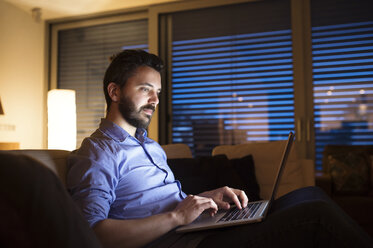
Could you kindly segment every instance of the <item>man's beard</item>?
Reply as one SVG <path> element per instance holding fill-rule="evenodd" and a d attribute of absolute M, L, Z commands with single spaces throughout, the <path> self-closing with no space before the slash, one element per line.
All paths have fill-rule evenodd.
<path fill-rule="evenodd" d="M 152 104 L 145 105 L 141 107 L 137 110 L 134 104 L 128 97 L 122 96 L 118 105 L 119 110 L 124 119 L 131 125 L 137 128 L 142 128 L 146 129 L 148 126 L 151 120 L 151 116 L 146 115 L 146 120 L 142 117 L 141 113 L 143 109 L 151 109 L 155 112 L 155 108 Z"/>

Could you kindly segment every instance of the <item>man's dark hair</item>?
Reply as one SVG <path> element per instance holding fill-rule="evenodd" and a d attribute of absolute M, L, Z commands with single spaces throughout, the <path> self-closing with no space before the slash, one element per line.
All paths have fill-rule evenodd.
<path fill-rule="evenodd" d="M 163 66 L 163 62 L 158 56 L 154 55 L 142 50 L 125 50 L 113 56 L 111 63 L 107 69 L 104 77 L 103 84 L 104 92 L 108 110 L 110 106 L 112 101 L 108 93 L 107 86 L 112 82 L 116 83 L 122 88 L 130 77 L 133 76 L 136 69 L 141 66 L 148 66 L 161 73 Z"/>

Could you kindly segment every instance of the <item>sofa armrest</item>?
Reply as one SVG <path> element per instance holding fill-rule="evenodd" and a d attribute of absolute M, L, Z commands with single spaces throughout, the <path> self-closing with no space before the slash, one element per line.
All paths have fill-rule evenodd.
<path fill-rule="evenodd" d="M 6 151 L 12 154 L 19 155 L 25 155 L 30 157 L 38 161 L 43 165 L 52 170 L 60 179 L 66 187 L 66 178 L 68 169 L 67 166 L 67 158 L 71 151 L 63 150 L 41 149 L 22 149 L 18 150 Z"/>
<path fill-rule="evenodd" d="M 311 159 L 300 159 L 299 162 L 301 165 L 303 177 L 304 186 L 315 186 L 315 168 L 314 161 Z"/>
<path fill-rule="evenodd" d="M 315 176 L 316 186 L 320 187 L 322 189 L 330 196 L 332 195 L 332 184 L 331 177 L 329 174 L 319 171 L 321 172 L 316 172 Z"/>

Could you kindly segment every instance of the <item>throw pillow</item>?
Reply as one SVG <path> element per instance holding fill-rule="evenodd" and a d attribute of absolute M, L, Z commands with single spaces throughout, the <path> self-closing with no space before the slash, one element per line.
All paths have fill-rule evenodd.
<path fill-rule="evenodd" d="M 173 172 L 176 179 L 181 182 L 182 190 L 187 194 L 197 194 L 205 191 L 214 189 L 216 187 L 217 175 L 217 168 L 221 166 L 219 166 L 220 161 L 215 157 L 202 157 L 198 158 L 190 158 L 168 159 L 167 161 L 169 166 Z"/>
<path fill-rule="evenodd" d="M 231 159 L 230 161 L 232 166 L 234 170 L 238 175 L 241 179 L 244 184 L 244 188 L 247 195 L 250 201 L 256 201 L 261 199 L 259 195 L 260 193 L 260 188 L 256 178 L 255 168 L 254 163 L 253 157 L 252 155 L 248 155 L 241 158 L 235 159 Z"/>
<path fill-rule="evenodd" d="M 254 163 L 251 155 L 245 157 L 240 159 L 229 160 L 225 155 L 218 155 L 216 156 L 210 156 L 194 158 L 178 159 L 168 159 L 168 164 L 174 173 L 176 179 L 178 179 L 181 183 L 183 191 L 188 194 L 195 194 L 225 186 L 244 190 L 250 200 L 259 200 L 259 186 L 255 176 Z"/>
<path fill-rule="evenodd" d="M 362 152 L 350 152 L 346 153 L 333 154 L 328 156 L 329 172 L 331 176 L 333 185 L 333 190 L 335 194 L 367 194 L 370 190 L 371 181 L 370 178 L 370 160 L 366 153 Z"/>

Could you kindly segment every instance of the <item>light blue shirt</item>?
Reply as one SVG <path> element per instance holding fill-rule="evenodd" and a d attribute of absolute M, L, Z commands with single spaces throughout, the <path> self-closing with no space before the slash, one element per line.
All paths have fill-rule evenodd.
<path fill-rule="evenodd" d="M 72 153 L 68 158 L 69 170 L 67 178 L 67 188 L 92 228 L 99 221 L 109 218 L 118 219 L 133 219 L 142 218 L 174 209 L 178 203 L 187 196 L 182 192 L 180 182 L 176 180 L 167 163 L 166 154 L 158 143 L 146 137 L 146 130 L 137 129 L 136 138 L 130 135 L 120 127 L 106 119 L 102 119 L 99 128 L 88 138 L 84 139 L 80 148 Z"/>

